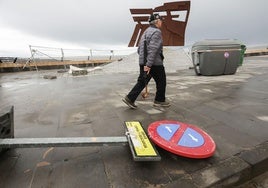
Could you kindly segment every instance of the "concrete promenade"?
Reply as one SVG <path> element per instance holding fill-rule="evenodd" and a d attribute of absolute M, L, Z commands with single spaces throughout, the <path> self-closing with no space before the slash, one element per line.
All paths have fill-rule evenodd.
<path fill-rule="evenodd" d="M 86 137 L 109 136 L 121 136 L 125 134 L 124 121 L 139 120 L 146 131 L 151 122 L 162 120 L 174 120 L 196 125 L 208 133 L 214 140 L 217 146 L 215 154 L 207 159 L 191 159 L 174 155 L 160 148 L 158 150 L 162 158 L 161 162 L 133 162 L 128 145 L 88 147 L 40 148 L 11 149 L 0 155 L 0 187 L 7 188 L 25 187 L 29 188 L 44 187 L 62 187 L 66 188 L 81 187 L 124 188 L 153 187 L 178 188 L 234 187 L 252 178 L 268 171 L 268 56 L 252 56 L 244 58 L 244 62 L 234 75 L 210 76 L 196 76 L 192 66 L 191 61 L 186 52 L 174 49 L 165 49 L 165 54 L 167 77 L 167 98 L 172 103 L 171 107 L 165 110 L 158 110 L 153 107 L 155 84 L 153 80 L 149 83 L 149 97 L 143 100 L 140 96 L 136 102 L 138 110 L 130 110 L 121 100 L 135 84 L 138 70 L 137 55 L 134 54 L 120 61 L 112 63 L 83 76 L 73 76 L 67 72 L 61 73 L 56 70 L 7 73 L 0 73 L 0 103 L 2 108 L 14 105 L 15 137 L 21 138 L 56 137 Z M 57 79 L 44 79 L 44 75 L 56 75 Z"/>

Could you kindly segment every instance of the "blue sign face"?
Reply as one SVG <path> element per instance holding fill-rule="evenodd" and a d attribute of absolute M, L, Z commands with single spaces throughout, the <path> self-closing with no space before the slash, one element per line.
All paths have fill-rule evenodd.
<path fill-rule="evenodd" d="M 204 144 L 204 140 L 203 136 L 196 131 L 190 128 L 189 129 L 188 127 L 182 136 L 178 143 L 178 145 L 188 147 L 198 147 L 203 145 Z"/>
<path fill-rule="evenodd" d="M 201 134 L 194 130 L 195 129 L 187 128 L 181 137 L 178 143 L 177 144 L 181 146 L 188 147 L 198 147 L 204 144 L 204 139 Z M 176 132 L 180 127 L 180 125 L 178 124 L 162 124 L 157 127 L 157 132 L 161 137 L 167 141 L 170 141 Z"/>
<path fill-rule="evenodd" d="M 157 133 L 163 138 L 168 141 L 172 138 L 175 132 L 179 129 L 180 125 L 178 124 L 161 124 L 161 125 L 157 127 Z"/>

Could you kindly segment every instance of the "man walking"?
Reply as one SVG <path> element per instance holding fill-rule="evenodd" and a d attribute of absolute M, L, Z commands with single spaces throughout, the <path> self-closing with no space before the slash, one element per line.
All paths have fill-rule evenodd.
<path fill-rule="evenodd" d="M 166 101 L 165 93 L 166 91 L 166 76 L 165 69 L 163 65 L 164 56 L 163 55 L 163 45 L 162 34 L 160 29 L 162 25 L 162 17 L 158 14 L 152 14 L 149 18 L 149 22 L 150 26 L 144 32 L 139 43 L 138 51 L 139 57 L 140 73 L 136 84 L 128 94 L 125 98 L 121 99 L 131 108 L 136 109 L 135 101 L 152 77 L 155 81 L 156 85 L 156 94 L 154 102 L 154 107 L 169 107 L 170 103 Z"/>

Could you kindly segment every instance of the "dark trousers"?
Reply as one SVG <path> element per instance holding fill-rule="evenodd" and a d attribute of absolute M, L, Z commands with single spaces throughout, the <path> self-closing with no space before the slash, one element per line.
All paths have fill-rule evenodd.
<path fill-rule="evenodd" d="M 130 100 L 134 103 L 137 98 L 142 91 L 149 82 L 152 77 L 155 81 L 156 85 L 156 93 L 155 100 L 159 102 L 163 102 L 165 101 L 166 81 L 166 75 L 164 66 L 152 66 L 149 74 L 147 76 L 146 73 L 144 71 L 144 66 L 140 66 L 140 73 L 136 84 L 132 89 L 127 96 Z"/>

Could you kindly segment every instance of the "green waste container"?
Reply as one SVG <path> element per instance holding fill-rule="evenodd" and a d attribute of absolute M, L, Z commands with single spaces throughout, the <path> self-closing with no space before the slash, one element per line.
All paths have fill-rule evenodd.
<path fill-rule="evenodd" d="M 244 58 L 244 55 L 246 50 L 246 46 L 243 44 L 241 44 L 241 49 L 240 60 L 238 66 L 242 66 Z"/>
<path fill-rule="evenodd" d="M 241 42 L 235 39 L 209 39 L 200 41 L 193 44 L 191 52 L 195 73 L 198 75 L 212 76 L 217 75 L 224 75 L 235 74 L 238 66 L 241 61 Z"/>

